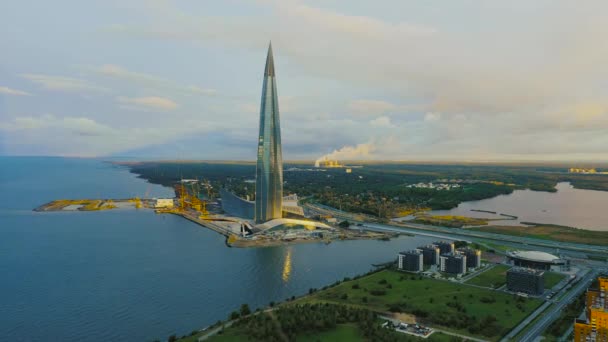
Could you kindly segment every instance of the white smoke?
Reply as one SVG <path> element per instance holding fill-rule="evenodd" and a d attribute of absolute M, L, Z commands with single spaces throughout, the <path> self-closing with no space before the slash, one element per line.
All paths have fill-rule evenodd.
<path fill-rule="evenodd" d="M 355 146 L 345 146 L 341 148 L 323 156 L 319 158 L 315 161 L 315 167 L 319 167 L 321 162 L 325 160 L 351 160 L 362 159 L 368 157 L 376 150 L 376 145 L 372 142 L 368 142 L 370 143 L 359 144 Z"/>

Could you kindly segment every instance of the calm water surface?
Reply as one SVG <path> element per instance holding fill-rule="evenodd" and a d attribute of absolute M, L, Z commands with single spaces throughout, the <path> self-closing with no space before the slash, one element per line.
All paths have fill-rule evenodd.
<path fill-rule="evenodd" d="M 499 221 L 495 223 L 503 225 L 515 225 L 522 221 L 529 222 L 555 224 L 591 230 L 608 231 L 608 192 L 602 191 L 576 189 L 566 182 L 557 184 L 557 192 L 553 193 L 527 190 L 517 190 L 508 195 L 502 195 L 485 200 L 466 202 L 461 203 L 458 207 L 450 210 L 431 211 L 435 215 L 457 215 L 494 218 L 499 216 L 490 214 L 471 211 L 471 209 L 480 209 L 518 216 L 518 220 Z"/>
<path fill-rule="evenodd" d="M 123 198 L 135 196 L 172 196 L 171 189 L 149 184 L 129 173 L 126 169 L 92 159 L 34 158 L 0 158 L 0 312 L 0 337 L 8 341 L 149 341 L 157 338 L 164 339 L 171 334 L 184 334 L 222 319 L 242 303 L 248 303 L 254 308 L 295 295 L 302 295 L 312 287 L 321 287 L 339 279 L 369 271 L 372 263 L 385 262 L 395 257 L 397 252 L 430 242 L 430 238 L 404 237 L 391 241 L 353 241 L 255 249 L 236 249 L 226 247 L 222 236 L 176 216 L 155 214 L 151 211 L 119 210 L 95 212 L 35 213 L 31 209 L 50 200 L 61 198 Z"/>

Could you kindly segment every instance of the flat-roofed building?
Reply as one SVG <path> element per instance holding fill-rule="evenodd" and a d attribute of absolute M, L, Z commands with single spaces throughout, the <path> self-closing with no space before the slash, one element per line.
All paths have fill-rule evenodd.
<path fill-rule="evenodd" d="M 440 270 L 443 272 L 455 275 L 461 275 L 466 273 L 467 266 L 467 258 L 465 255 L 454 253 L 447 253 L 449 254 L 444 254 L 440 256 Z"/>
<path fill-rule="evenodd" d="M 417 248 L 417 250 L 421 251 L 423 255 L 423 261 L 424 265 L 438 265 L 439 263 L 440 251 L 439 247 L 438 247 L 434 245 L 425 245 L 427 246 L 422 246 Z"/>
<path fill-rule="evenodd" d="M 586 296 L 586 319 L 576 319 L 574 325 L 574 342 L 580 342 L 603 341 L 608 341 L 608 299 L 606 295 L 608 291 L 608 278 L 604 277 L 598 277 L 598 288 L 588 288 Z"/>
<path fill-rule="evenodd" d="M 155 208 L 173 208 L 174 206 L 174 200 L 170 198 L 165 198 L 167 199 L 156 199 L 155 206 Z"/>
<path fill-rule="evenodd" d="M 453 253 L 455 250 L 455 246 L 453 242 L 445 241 L 437 241 L 432 244 L 440 248 L 440 254 L 446 254 Z"/>
<path fill-rule="evenodd" d="M 422 272 L 424 263 L 423 262 L 423 253 L 419 250 L 412 250 L 408 251 L 400 252 L 398 256 L 398 269 L 411 272 Z"/>
<path fill-rule="evenodd" d="M 544 271 L 541 270 L 519 267 L 513 267 L 507 271 L 507 290 L 514 292 L 518 292 L 534 295 L 541 295 L 544 291 Z"/>
<path fill-rule="evenodd" d="M 464 255 L 467 257 L 467 268 L 479 268 L 481 265 L 481 251 L 476 249 L 468 248 L 462 248 L 457 250 L 457 253 Z"/>

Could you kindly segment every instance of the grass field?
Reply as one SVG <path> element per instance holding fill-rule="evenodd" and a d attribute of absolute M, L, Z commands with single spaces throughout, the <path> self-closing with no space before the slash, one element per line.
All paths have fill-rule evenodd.
<path fill-rule="evenodd" d="M 297 337 L 295 342 L 358 342 L 366 341 L 355 324 L 341 324 L 336 327 L 336 329 L 316 334 L 304 334 Z M 250 339 L 237 328 L 227 328 L 222 334 L 213 336 L 206 340 L 210 342 L 233 342 L 250 341 Z M 426 339 L 418 338 L 420 341 L 435 342 L 447 342 L 454 341 L 454 337 L 438 332 L 436 332 Z M 198 337 L 190 337 L 192 338 L 180 339 L 179 342 L 196 342 Z M 412 339 L 416 339 L 415 337 L 411 337 Z"/>
<path fill-rule="evenodd" d="M 217 334 L 213 336 L 206 340 L 210 342 L 239 342 L 248 340 L 247 336 L 245 335 L 239 330 L 235 328 L 230 328 L 225 330 L 222 334 Z M 193 338 L 191 341 L 187 339 L 179 340 L 181 342 L 193 342 L 197 341 L 197 338 Z"/>
<path fill-rule="evenodd" d="M 508 235 L 523 236 L 548 240 L 598 245 L 608 245 L 608 232 L 584 230 L 556 225 L 539 225 L 541 224 L 528 227 L 520 226 L 489 226 L 470 228 L 474 230 Z"/>
<path fill-rule="evenodd" d="M 544 277 L 544 285 L 546 289 L 550 289 L 557 285 L 560 281 L 566 277 L 566 275 L 560 273 L 552 272 L 545 272 Z"/>
<path fill-rule="evenodd" d="M 422 321 L 436 318 L 430 324 L 467 335 L 482 336 L 478 334 L 471 334 L 466 325 L 456 328 L 453 320 L 468 316 L 479 323 L 489 316 L 496 318 L 497 329 L 494 336 L 485 336 L 485 338 L 497 339 L 513 327 L 534 310 L 541 302 L 536 299 L 523 300 L 507 294 L 490 290 L 485 290 L 460 284 L 408 275 L 400 272 L 385 270 L 356 280 L 345 282 L 337 286 L 314 294 L 299 300 L 305 302 L 313 302 L 317 301 L 348 304 L 365 307 L 378 312 L 396 311 L 413 313 Z M 422 315 L 426 319 L 420 319 Z"/>
<path fill-rule="evenodd" d="M 511 268 L 511 266 L 503 265 L 497 265 L 490 269 L 465 282 L 465 283 L 474 285 L 487 287 L 492 288 L 498 288 L 506 283 L 506 274 L 507 270 Z"/>
<path fill-rule="evenodd" d="M 361 335 L 357 327 L 353 324 L 341 324 L 336 327 L 336 329 L 329 331 L 316 334 L 308 335 L 309 334 L 298 336 L 296 340 L 298 342 L 306 342 L 329 341 L 354 341 L 352 342 L 364 341 L 364 339 Z"/>

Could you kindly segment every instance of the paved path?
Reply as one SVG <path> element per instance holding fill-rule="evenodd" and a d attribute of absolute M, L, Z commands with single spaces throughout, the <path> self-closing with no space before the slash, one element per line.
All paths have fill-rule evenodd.
<path fill-rule="evenodd" d="M 469 341 L 482 342 L 488 342 L 488 340 L 485 340 L 472 337 L 455 333 L 440 329 L 433 328 L 436 332 L 440 332 L 444 334 L 461 338 Z"/>
<path fill-rule="evenodd" d="M 197 339 L 198 342 L 203 341 L 215 335 L 220 332 L 220 331 L 229 327 L 235 322 L 233 321 L 228 321 L 223 327 L 221 326 L 217 327 L 210 330 L 205 334 L 201 336 Z"/>
<path fill-rule="evenodd" d="M 496 264 L 491 264 L 490 266 L 486 267 L 471 273 L 467 273 L 467 275 L 461 278 L 460 281 L 460 282 L 464 283 L 473 278 L 486 272 L 490 270 L 496 266 Z"/>

